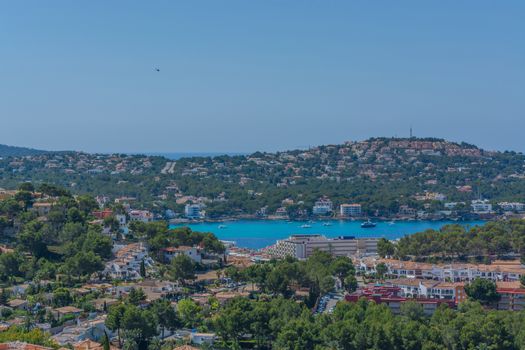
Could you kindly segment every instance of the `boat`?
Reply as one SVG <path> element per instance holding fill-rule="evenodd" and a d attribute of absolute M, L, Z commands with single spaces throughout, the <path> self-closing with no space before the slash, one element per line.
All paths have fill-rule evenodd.
<path fill-rule="evenodd" d="M 312 226 L 308 224 L 304 224 L 299 227 L 303 228 L 311 228 Z"/>
<path fill-rule="evenodd" d="M 322 226 L 332 226 L 332 224 L 328 222 L 326 222 L 322 224 L 324 225 Z"/>
<path fill-rule="evenodd" d="M 376 227 L 376 223 L 373 222 L 368 219 L 368 220 L 364 222 L 361 224 L 361 228 L 371 228 Z"/>
<path fill-rule="evenodd" d="M 390 225 L 394 225 L 395 223 L 395 221 L 389 221 L 388 224 Z"/>
<path fill-rule="evenodd" d="M 218 228 L 220 229 L 224 229 L 228 227 L 225 225 L 219 225 Z"/>

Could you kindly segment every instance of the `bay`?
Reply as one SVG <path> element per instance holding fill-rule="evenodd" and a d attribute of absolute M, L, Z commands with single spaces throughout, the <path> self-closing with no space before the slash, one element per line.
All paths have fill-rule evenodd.
<path fill-rule="evenodd" d="M 255 249 L 259 249 L 273 244 L 278 240 L 286 238 L 293 234 L 320 234 L 330 237 L 346 236 L 386 238 L 391 240 L 400 238 L 404 236 L 429 229 L 437 230 L 448 224 L 457 224 L 467 227 L 484 224 L 484 221 L 415 221 L 377 222 L 377 226 L 373 228 L 361 228 L 362 221 L 337 220 L 323 221 L 307 221 L 261 220 L 239 220 L 241 221 L 207 222 L 176 225 L 171 225 L 170 228 L 187 226 L 196 231 L 213 233 L 221 240 L 235 241 L 237 246 Z M 307 228 L 302 225 L 312 226 Z"/>

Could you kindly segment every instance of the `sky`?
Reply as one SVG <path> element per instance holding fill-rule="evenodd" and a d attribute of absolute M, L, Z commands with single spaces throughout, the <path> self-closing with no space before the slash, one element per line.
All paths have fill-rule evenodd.
<path fill-rule="evenodd" d="M 415 136 L 436 137 L 476 144 L 487 149 L 525 151 L 525 1 L 446 0 L 412 1 L 253 0 L 121 1 L 116 0 L 64 1 L 0 1 L 0 143 L 52 150 L 79 150 L 91 152 L 241 152 L 285 150 L 383 136 L 407 137 L 411 125 Z"/>

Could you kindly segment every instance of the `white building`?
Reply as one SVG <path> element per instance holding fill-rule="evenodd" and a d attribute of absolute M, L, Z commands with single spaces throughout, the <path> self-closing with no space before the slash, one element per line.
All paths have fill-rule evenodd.
<path fill-rule="evenodd" d="M 129 234 L 129 229 L 127 225 L 127 220 L 126 215 L 122 214 L 116 214 L 115 217 L 119 224 L 119 228 L 122 233 L 126 235 Z"/>
<path fill-rule="evenodd" d="M 153 221 L 153 214 L 150 212 L 146 210 L 131 210 L 129 213 L 130 221 L 140 221 L 146 223 Z"/>
<path fill-rule="evenodd" d="M 433 200 L 439 201 L 443 201 L 447 199 L 446 195 L 439 193 L 435 193 L 433 197 Z"/>
<path fill-rule="evenodd" d="M 99 196 L 101 195 L 97 196 L 96 195 L 95 199 L 97 202 L 97 203 L 101 209 L 104 208 L 107 203 L 109 203 L 109 197 L 105 196 Z"/>
<path fill-rule="evenodd" d="M 334 256 L 373 255 L 377 253 L 377 238 L 367 238 L 357 239 L 353 237 L 346 237 L 344 236 L 332 239 L 316 234 L 299 234 L 293 235 L 288 238 L 283 240 L 279 240 L 273 245 L 265 249 L 265 252 L 277 258 L 283 258 L 290 256 L 299 259 L 306 259 L 316 250 L 325 251 L 330 253 Z"/>
<path fill-rule="evenodd" d="M 361 205 L 359 204 L 341 204 L 340 207 L 340 216 L 345 217 L 357 217 L 361 216 L 362 212 Z"/>
<path fill-rule="evenodd" d="M 211 345 L 213 344 L 216 338 L 216 334 L 214 333 L 200 333 L 194 332 L 196 333 L 190 333 L 190 339 L 193 344 L 202 345 L 204 344 Z"/>
<path fill-rule="evenodd" d="M 525 205 L 524 203 L 516 202 L 501 202 L 497 204 L 505 211 L 514 212 L 521 212 L 525 211 Z"/>
<path fill-rule="evenodd" d="M 378 259 L 371 257 L 365 257 L 354 263 L 355 267 L 364 272 L 376 272 L 376 265 L 382 262 L 386 264 L 388 270 L 387 275 L 397 278 L 415 278 L 432 279 L 442 281 L 452 281 L 456 282 L 471 281 L 477 278 L 487 279 L 495 281 L 519 281 L 520 277 L 525 274 L 525 268 L 518 261 L 496 262 L 489 265 L 461 263 L 455 264 L 435 264 L 386 259 Z"/>
<path fill-rule="evenodd" d="M 193 219 L 200 219 L 204 217 L 204 213 L 202 212 L 202 208 L 200 204 L 186 204 L 185 207 L 185 214 L 186 218 Z"/>
<path fill-rule="evenodd" d="M 105 326 L 105 315 L 94 319 L 91 319 L 80 321 L 73 325 L 64 327 L 62 331 L 50 338 L 60 345 L 72 344 L 89 339 L 95 341 L 100 341 L 106 333 L 111 337 L 113 333 Z"/>
<path fill-rule="evenodd" d="M 114 279 L 119 279 L 132 280 L 141 278 L 140 273 L 140 266 L 143 260 L 146 267 L 153 266 L 153 260 L 148 255 L 146 247 L 141 243 L 134 243 L 123 246 L 114 246 L 114 251 L 115 259 L 107 262 L 103 273 Z"/>
<path fill-rule="evenodd" d="M 202 261 L 202 256 L 200 251 L 196 247 L 184 246 L 180 246 L 178 247 L 169 247 L 161 249 L 163 253 L 166 261 L 171 261 L 175 257 L 179 255 L 183 254 L 191 258 L 194 262 L 199 263 Z"/>
<path fill-rule="evenodd" d="M 459 205 L 463 205 L 466 203 L 462 202 L 448 202 L 444 203 L 444 208 L 449 210 L 453 210 L 454 209 Z"/>
<path fill-rule="evenodd" d="M 327 198 L 322 198 L 315 202 L 315 203 L 312 209 L 312 213 L 315 215 L 325 215 L 331 213 L 333 210 L 333 204 L 331 200 Z"/>
<path fill-rule="evenodd" d="M 400 296 L 409 298 L 413 297 L 422 298 L 431 298 L 451 300 L 458 302 L 464 301 L 466 298 L 463 282 L 447 282 L 417 278 L 401 278 L 397 279 L 388 280 L 385 282 L 387 286 L 393 286 L 401 289 Z"/>
<path fill-rule="evenodd" d="M 477 199 L 479 200 L 472 200 L 471 205 L 473 212 L 479 214 L 487 214 L 492 212 L 492 205 L 489 201 L 485 199 L 486 200 Z"/>

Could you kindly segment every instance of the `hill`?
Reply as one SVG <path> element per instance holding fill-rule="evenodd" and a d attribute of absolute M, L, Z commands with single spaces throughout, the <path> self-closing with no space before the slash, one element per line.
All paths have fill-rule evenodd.
<path fill-rule="evenodd" d="M 333 202 L 334 208 L 343 203 L 358 203 L 362 205 L 364 215 L 385 217 L 402 216 L 413 217 L 417 212 L 431 215 L 427 218 L 438 218 L 444 215 L 463 217 L 469 214 L 471 200 L 483 197 L 495 204 L 502 201 L 522 201 L 525 196 L 525 156 L 519 153 L 487 151 L 470 144 L 450 142 L 442 139 L 373 138 L 363 141 L 350 141 L 343 144 L 318 146 L 310 149 L 270 153 L 257 152 L 250 155 L 182 158 L 174 161 L 160 156 L 114 154 L 92 154 L 73 152 L 54 154 L 41 153 L 30 157 L 0 161 L 0 187 L 13 188 L 21 181 L 50 182 L 70 188 L 73 192 L 107 196 L 110 200 L 122 196 L 134 197 L 133 206 L 147 208 L 163 215 L 167 208 L 181 214 L 186 203 L 200 203 L 210 217 L 274 214 L 277 209 L 291 217 L 310 217 L 314 202 L 325 195 Z M 444 205 L 450 202 L 459 204 L 453 211 Z"/>
<path fill-rule="evenodd" d="M 12 146 L 4 145 L 0 144 L 0 157 L 15 157 L 28 156 L 46 153 L 46 151 L 29 148 Z"/>

